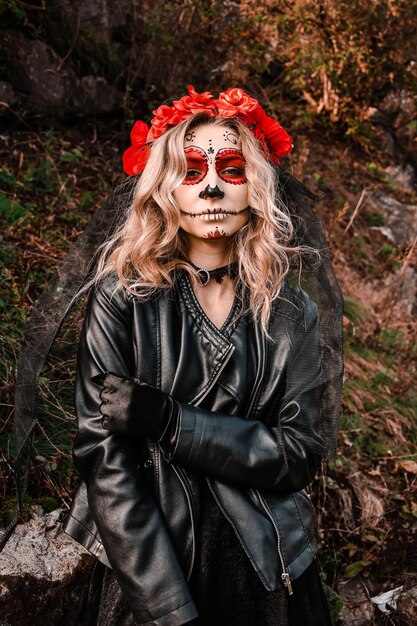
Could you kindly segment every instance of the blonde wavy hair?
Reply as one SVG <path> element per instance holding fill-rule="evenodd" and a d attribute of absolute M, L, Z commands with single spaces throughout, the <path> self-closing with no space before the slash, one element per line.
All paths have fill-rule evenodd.
<path fill-rule="evenodd" d="M 275 168 L 265 159 L 258 142 L 246 126 L 237 119 L 212 118 L 205 115 L 196 115 L 180 123 L 165 133 L 153 143 L 147 163 L 135 186 L 132 202 L 116 232 L 102 245 L 94 282 L 99 281 L 110 273 L 116 272 L 122 285 L 136 297 L 145 299 L 158 289 L 172 287 L 174 270 L 181 268 L 188 272 L 193 282 L 198 278 L 196 270 L 187 262 L 188 248 L 186 235 L 180 228 L 180 210 L 173 196 L 173 192 L 184 180 L 186 173 L 186 160 L 184 150 L 184 138 L 186 133 L 200 124 L 215 124 L 233 129 L 241 138 L 242 152 L 246 162 L 245 171 L 248 188 L 248 199 L 251 210 L 249 222 L 233 236 L 229 262 L 237 261 L 238 277 L 249 295 L 248 306 L 255 320 L 259 320 L 265 333 L 273 301 L 279 296 L 283 281 L 289 270 L 291 259 L 303 253 L 303 247 L 289 245 L 293 235 L 293 225 L 283 202 L 278 195 Z"/>

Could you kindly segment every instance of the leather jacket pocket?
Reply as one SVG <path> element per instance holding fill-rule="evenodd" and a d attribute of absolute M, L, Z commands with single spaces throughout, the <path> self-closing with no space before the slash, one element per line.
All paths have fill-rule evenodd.
<path fill-rule="evenodd" d="M 171 535 L 173 544 L 178 557 L 183 567 L 184 573 L 188 580 L 191 575 L 194 560 L 196 543 L 197 509 L 196 501 L 190 479 L 183 468 L 166 462 L 156 442 L 148 441 L 147 454 L 145 459 L 142 463 L 140 471 L 144 473 L 147 482 L 154 496 L 160 507 Z"/>
<path fill-rule="evenodd" d="M 278 525 L 283 539 L 283 545 L 284 557 L 287 564 L 291 563 L 308 545 L 315 554 L 316 548 L 316 540 L 314 531 L 315 525 L 315 513 L 311 502 L 306 493 L 301 491 L 288 493 L 284 495 L 279 495 L 272 493 L 265 494 L 265 498 Z M 291 542 L 289 543 L 284 539 L 291 536 Z"/>

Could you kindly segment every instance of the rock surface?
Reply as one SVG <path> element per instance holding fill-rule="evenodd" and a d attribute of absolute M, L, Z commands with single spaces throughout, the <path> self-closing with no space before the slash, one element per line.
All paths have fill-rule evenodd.
<path fill-rule="evenodd" d="M 417 585 L 405 590 L 399 588 L 392 601 L 384 606 L 385 611 L 381 610 L 377 605 L 372 603 L 369 585 L 372 589 L 372 581 L 365 581 L 359 576 L 339 584 L 338 591 L 344 603 L 339 616 L 339 626 L 370 626 L 374 624 L 400 624 L 404 626 L 415 626 L 417 622 Z M 385 595 L 383 591 L 373 589 L 375 594 L 381 593 Z"/>
<path fill-rule="evenodd" d="M 362 300 L 366 302 L 372 315 L 377 314 L 378 323 L 384 323 L 380 316 L 381 314 L 386 315 L 388 311 L 391 322 L 404 322 L 417 316 L 417 272 L 412 266 L 397 268 L 393 273 L 388 273 L 380 279 L 369 281 L 362 281 L 358 277 L 355 287 L 355 296 L 357 300 Z M 347 293 L 347 286 L 345 290 Z"/>
<path fill-rule="evenodd" d="M 116 3 L 109 0 L 75 0 L 74 4 L 77 8 L 78 12 L 78 17 L 81 29 L 92 36 L 97 40 L 110 44 L 115 30 L 122 28 L 126 28 L 131 17 L 132 4 L 129 0 L 120 0 Z M 135 3 L 137 8 L 140 8 L 140 4 Z"/>
<path fill-rule="evenodd" d="M 14 533 L 0 555 L 0 626 L 31 626 L 38 624 L 45 626 L 54 626 L 58 624 L 65 626 L 75 626 L 83 612 L 88 592 L 88 586 L 95 559 L 83 548 L 62 531 L 59 519 L 61 510 L 44 513 L 40 507 L 34 506 L 32 510 L 33 518 L 27 523 L 18 525 Z"/>
<path fill-rule="evenodd" d="M 385 220 L 384 226 L 373 227 L 374 230 L 378 230 L 391 242 L 400 247 L 405 247 L 413 244 L 415 240 L 417 232 L 417 205 L 407 204 L 400 202 L 391 196 L 387 195 L 383 190 L 376 190 L 371 192 L 367 192 L 365 198 L 365 204 L 373 210 L 383 213 Z"/>
<path fill-rule="evenodd" d="M 402 592 L 397 602 L 397 610 L 396 615 L 400 616 L 401 622 L 405 626 L 415 626 L 417 623 L 417 586 L 415 586 L 403 592 Z"/>
<path fill-rule="evenodd" d="M 417 159 L 415 147 L 415 143 L 417 131 L 414 124 L 412 123 L 416 116 L 416 102 L 414 94 L 403 89 L 394 89 L 388 93 L 378 104 L 378 108 L 374 107 L 370 107 L 367 112 L 367 117 L 375 126 L 375 140 L 379 143 L 381 148 L 392 158 L 396 161 L 411 165 L 414 171 L 417 171 Z"/>
<path fill-rule="evenodd" d="M 391 166 L 387 167 L 385 170 L 389 177 L 392 183 L 394 183 L 397 187 L 403 191 L 411 193 L 414 191 L 413 187 L 415 183 L 415 175 L 413 167 L 409 163 L 403 167 L 401 165 Z"/>
<path fill-rule="evenodd" d="M 24 107 L 42 116 L 53 115 L 57 117 L 63 117 L 69 114 L 79 114 L 102 113 L 112 111 L 120 105 L 122 96 L 115 88 L 109 85 L 103 77 L 86 76 L 78 78 L 73 70 L 67 66 L 52 48 L 42 41 L 27 39 L 21 32 L 8 32 L 4 39 L 3 44 L 10 61 L 12 86 L 16 93 L 24 97 Z"/>
<path fill-rule="evenodd" d="M 338 591 L 344 603 L 339 616 L 339 620 L 340 626 L 368 626 L 374 623 L 373 620 L 374 611 L 367 588 L 362 580 L 357 577 L 339 584 Z"/>

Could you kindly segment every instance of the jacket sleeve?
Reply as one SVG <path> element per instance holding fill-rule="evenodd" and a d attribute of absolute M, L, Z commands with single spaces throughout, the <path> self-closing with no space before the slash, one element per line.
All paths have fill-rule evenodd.
<path fill-rule="evenodd" d="M 123 289 L 103 289 L 99 287 L 90 298 L 78 353 L 76 392 L 76 409 L 78 421 L 78 430 L 74 448 L 75 464 L 87 487 L 89 506 L 111 565 L 122 588 L 137 622 L 149 625 L 174 626 L 186 623 L 197 615 L 183 572 L 173 548 L 163 516 L 139 471 L 138 447 L 122 435 L 110 434 L 102 428 L 100 410 L 99 386 L 91 382 L 91 376 L 107 371 L 117 372 L 121 375 L 134 375 L 134 358 L 131 328 L 131 308 Z"/>
<path fill-rule="evenodd" d="M 285 493 L 302 489 L 312 481 L 317 470 L 324 447 L 319 431 L 319 410 L 322 385 L 319 349 L 318 317 L 316 305 L 309 299 L 305 308 L 303 324 L 297 324 L 296 329 L 291 335 L 286 368 L 285 390 L 278 403 L 277 415 L 272 422 L 277 426 L 269 427 L 259 420 L 226 415 L 219 412 L 211 412 L 194 406 L 182 404 L 176 422 L 171 425 L 169 439 L 165 436 L 160 443 L 166 460 L 227 483 L 247 487 Z"/>

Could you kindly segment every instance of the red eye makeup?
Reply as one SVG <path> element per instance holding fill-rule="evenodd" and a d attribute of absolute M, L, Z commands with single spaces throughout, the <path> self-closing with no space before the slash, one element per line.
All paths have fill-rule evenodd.
<path fill-rule="evenodd" d="M 216 170 L 220 178 L 224 181 L 235 185 L 246 183 L 245 170 L 245 161 L 241 152 L 235 149 L 223 149 L 218 152 L 215 159 Z"/>
<path fill-rule="evenodd" d="M 227 148 L 219 150 L 215 158 L 215 164 L 216 170 L 219 176 L 223 181 L 236 185 L 246 183 L 245 170 L 245 161 L 240 150 Z M 185 152 L 187 163 L 187 170 L 185 179 L 183 180 L 183 184 L 188 185 L 192 185 L 200 183 L 205 177 L 208 171 L 208 157 L 204 150 L 193 146 L 185 148 Z"/>
<path fill-rule="evenodd" d="M 187 162 L 187 169 L 186 176 L 182 184 L 191 185 L 200 183 L 206 175 L 208 170 L 208 166 L 207 157 L 204 151 L 195 147 L 189 147 L 185 149 L 185 153 Z"/>

